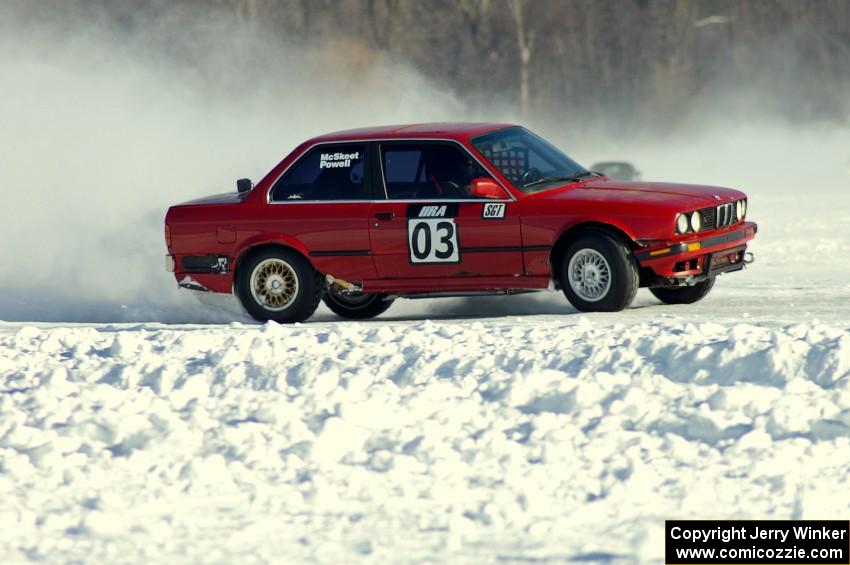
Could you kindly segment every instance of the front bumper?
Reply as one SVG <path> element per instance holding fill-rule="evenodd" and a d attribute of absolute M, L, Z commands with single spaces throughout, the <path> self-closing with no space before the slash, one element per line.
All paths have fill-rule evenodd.
<path fill-rule="evenodd" d="M 754 222 L 745 222 L 727 232 L 702 238 L 698 238 L 677 242 L 670 242 L 664 245 L 656 245 L 635 252 L 634 256 L 642 268 L 651 270 L 657 278 L 651 285 L 664 284 L 691 284 L 719 274 L 742 269 L 747 262 L 745 258 L 747 243 L 754 238 L 758 228 Z"/>

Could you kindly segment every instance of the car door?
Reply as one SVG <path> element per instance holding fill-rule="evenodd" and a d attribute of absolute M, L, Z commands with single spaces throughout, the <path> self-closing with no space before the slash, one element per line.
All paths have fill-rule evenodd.
<path fill-rule="evenodd" d="M 294 237 L 306 247 L 311 261 L 319 271 L 347 280 L 357 281 L 376 278 L 376 273 L 370 252 L 369 229 L 369 214 L 373 197 L 372 192 L 371 166 L 367 142 L 319 144 L 310 149 L 276 181 L 269 193 L 267 231 L 273 230 Z"/>
<path fill-rule="evenodd" d="M 461 144 L 451 141 L 411 141 L 379 142 L 374 148 L 376 187 L 383 187 L 386 198 L 373 203 L 370 213 L 370 236 L 372 253 L 379 278 L 432 279 L 448 277 L 484 277 L 522 274 L 521 236 L 518 205 L 505 191 L 502 198 L 491 199 L 472 196 L 470 192 L 473 178 L 492 178 L 481 165 Z"/>

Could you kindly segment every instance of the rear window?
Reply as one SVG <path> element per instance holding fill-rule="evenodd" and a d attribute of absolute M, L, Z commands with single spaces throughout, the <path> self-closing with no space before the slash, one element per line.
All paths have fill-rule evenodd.
<path fill-rule="evenodd" d="M 366 144 L 334 144 L 315 147 L 290 168 L 272 189 L 271 200 L 277 202 L 300 200 L 371 200 L 365 180 Z"/>

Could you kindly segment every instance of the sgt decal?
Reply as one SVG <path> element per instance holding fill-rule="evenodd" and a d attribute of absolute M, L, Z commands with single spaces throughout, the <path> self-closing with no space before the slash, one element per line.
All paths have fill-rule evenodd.
<path fill-rule="evenodd" d="M 505 215 L 506 204 L 502 203 L 484 203 L 482 211 L 482 219 L 503 219 Z"/>

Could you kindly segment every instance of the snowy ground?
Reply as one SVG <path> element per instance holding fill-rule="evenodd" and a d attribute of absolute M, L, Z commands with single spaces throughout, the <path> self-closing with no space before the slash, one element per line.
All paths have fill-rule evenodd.
<path fill-rule="evenodd" d="M 619 322 L 616 316 L 573 315 L 454 321 L 307 324 L 299 327 L 231 325 L 219 328 L 150 325 L 50 328 L 5 326 L 0 334 L 0 470 L 0 555 L 8 559 L 250 562 L 315 560 L 337 563 L 363 557 L 379 562 L 635 560 L 660 560 L 663 519 L 674 517 L 844 517 L 850 507 L 850 380 L 850 332 L 847 325 L 685 322 L 676 316 L 650 322 Z"/>
<path fill-rule="evenodd" d="M 850 510 L 850 287 L 845 253 L 850 243 L 850 214 L 835 211 L 831 227 L 813 221 L 827 205 L 780 200 L 763 215 L 755 266 L 722 279 L 709 299 L 690 307 L 663 307 L 642 290 L 634 308 L 621 314 L 586 315 L 573 312 L 560 295 L 398 304 L 381 319 L 364 323 L 339 322 L 324 311 L 315 322 L 288 327 L 237 322 L 227 325 L 1 323 L 0 328 L 0 561 L 40 559 L 51 561 L 338 562 L 660 562 L 665 518 L 839 518 Z"/>

